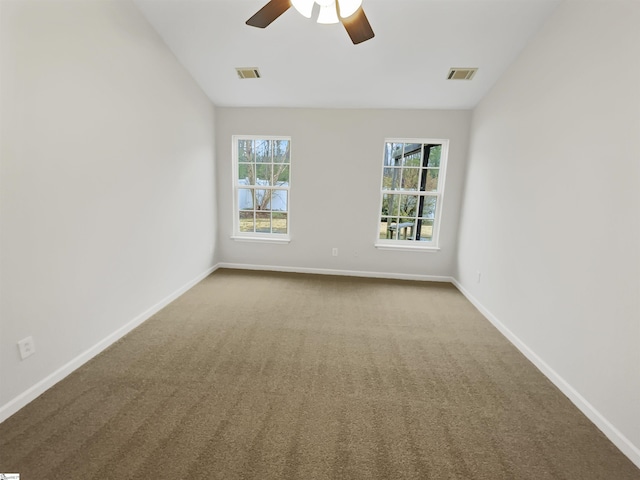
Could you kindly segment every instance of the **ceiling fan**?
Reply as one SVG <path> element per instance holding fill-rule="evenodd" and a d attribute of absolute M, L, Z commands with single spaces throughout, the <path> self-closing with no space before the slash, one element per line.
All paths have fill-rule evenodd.
<path fill-rule="evenodd" d="M 248 20 L 245 24 L 263 29 L 269 25 L 292 6 L 305 17 L 311 18 L 316 3 L 320 6 L 317 22 L 327 24 L 342 22 L 354 45 L 359 44 L 374 37 L 374 33 L 362 7 L 362 0 L 271 0 Z"/>

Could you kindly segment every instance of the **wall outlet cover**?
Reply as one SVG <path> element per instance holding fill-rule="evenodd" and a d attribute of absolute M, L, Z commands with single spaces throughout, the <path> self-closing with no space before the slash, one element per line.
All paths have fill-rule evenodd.
<path fill-rule="evenodd" d="M 35 353 L 35 346 L 33 338 L 30 336 L 23 339 L 18 342 L 18 346 L 21 358 L 23 360 Z"/>

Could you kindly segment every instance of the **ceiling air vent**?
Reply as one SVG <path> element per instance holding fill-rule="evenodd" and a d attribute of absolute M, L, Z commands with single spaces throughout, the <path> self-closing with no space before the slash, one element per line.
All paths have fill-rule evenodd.
<path fill-rule="evenodd" d="M 261 78 L 261 76 L 258 69 L 256 68 L 236 68 L 237 73 L 239 78 L 242 79 L 257 78 Z"/>
<path fill-rule="evenodd" d="M 474 76 L 478 69 L 476 68 L 451 68 L 448 75 L 447 80 L 471 80 Z"/>

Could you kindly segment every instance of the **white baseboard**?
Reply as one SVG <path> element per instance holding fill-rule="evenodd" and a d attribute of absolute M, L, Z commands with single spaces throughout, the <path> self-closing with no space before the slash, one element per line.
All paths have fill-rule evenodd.
<path fill-rule="evenodd" d="M 246 270 L 266 271 L 315 274 L 324 275 L 347 276 L 371 278 L 377 278 L 407 280 L 421 281 L 442 282 L 453 283 L 454 278 L 447 276 L 438 276 L 411 274 L 404 274 L 381 272 L 360 271 L 297 267 L 291 267 L 264 265 L 254 265 L 248 264 L 226 263 L 218 263 L 219 268 L 237 269 Z"/>
<path fill-rule="evenodd" d="M 219 265 L 214 265 L 139 315 L 96 344 L 85 351 L 4 405 L 0 409 L 0 423 L 4 421 L 36 398 L 101 352 L 147 320 L 156 313 L 216 270 Z"/>
<path fill-rule="evenodd" d="M 640 449 L 636 446 L 597 410 L 576 390 L 562 377 L 487 309 L 467 290 L 455 279 L 451 281 L 469 301 L 528 359 L 557 387 L 564 393 L 575 406 L 611 440 L 614 445 L 640 469 Z"/>

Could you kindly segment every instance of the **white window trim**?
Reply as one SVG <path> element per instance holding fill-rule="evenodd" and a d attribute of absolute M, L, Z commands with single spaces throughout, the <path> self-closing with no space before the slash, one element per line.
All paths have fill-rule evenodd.
<path fill-rule="evenodd" d="M 232 178 L 233 232 L 230 238 L 235 241 L 255 243 L 282 244 L 290 243 L 291 239 L 290 232 L 291 212 L 290 207 L 291 203 L 291 171 L 292 145 L 290 136 L 260 135 L 232 135 Z M 288 140 L 290 148 L 289 156 L 289 186 L 277 188 L 287 190 L 287 234 L 272 233 L 240 232 L 239 225 L 239 219 L 238 190 L 241 186 L 238 182 L 238 157 L 237 144 L 239 139 L 248 140 Z M 274 186 L 264 186 L 263 189 L 274 189 Z"/>
<path fill-rule="evenodd" d="M 382 152 L 383 165 L 380 166 L 379 189 L 380 199 L 377 212 L 376 234 L 375 239 L 374 246 L 381 250 L 410 251 L 419 251 L 435 253 L 441 250 L 439 244 L 442 208 L 444 204 L 449 145 L 449 139 L 425 138 L 386 138 L 383 143 Z M 388 191 L 382 190 L 384 171 L 384 159 L 386 143 L 402 143 L 441 144 L 442 146 L 438 180 L 438 189 L 437 193 L 428 193 L 432 196 L 437 196 L 436 209 L 434 217 L 434 226 L 435 234 L 430 241 L 415 241 L 384 239 L 380 239 L 380 214 L 382 210 L 383 198 L 383 194 Z"/>
<path fill-rule="evenodd" d="M 276 236 L 281 237 L 286 237 L 282 234 L 267 234 L 270 236 L 257 236 L 260 234 L 248 234 L 241 236 L 235 235 L 231 235 L 230 238 L 236 241 L 242 242 L 255 243 L 283 244 L 287 244 L 291 241 L 290 237 L 282 238 L 275 238 Z"/>
<path fill-rule="evenodd" d="M 378 243 L 374 243 L 374 247 L 380 250 L 405 251 L 418 251 L 428 253 L 435 253 L 441 250 L 441 248 L 436 246 L 407 245 L 408 241 L 388 240 L 379 239 Z M 390 243 L 392 242 L 398 242 L 396 243 Z M 421 243 L 427 243 L 426 241 Z"/>

